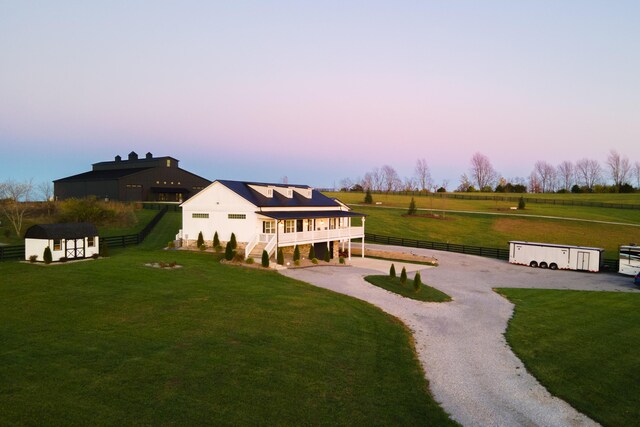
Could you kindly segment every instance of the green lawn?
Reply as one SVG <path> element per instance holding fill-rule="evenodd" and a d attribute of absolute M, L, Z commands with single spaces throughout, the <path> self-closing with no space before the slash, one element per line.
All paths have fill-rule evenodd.
<path fill-rule="evenodd" d="M 640 418 L 640 406 L 638 402 L 640 394 L 640 294 L 519 289 L 497 289 L 515 304 L 515 313 L 509 324 L 506 337 L 513 350 L 524 363 L 529 371 L 553 394 L 569 402 L 572 406 L 604 425 L 609 426 L 638 425 Z"/>
<path fill-rule="evenodd" d="M 402 284 L 399 277 L 392 278 L 387 275 L 371 275 L 364 278 L 366 281 L 374 285 L 389 291 L 411 299 L 428 302 L 444 302 L 451 301 L 450 296 L 438 290 L 423 283 L 420 289 L 416 292 L 413 287 L 413 279 L 408 279 L 406 283 Z"/>
<path fill-rule="evenodd" d="M 181 215 L 169 212 L 144 244 L 134 248 L 112 249 L 109 259 L 45 266 L 14 262 L 0 262 L 0 425 L 144 425 L 261 424 L 444 425 L 453 424 L 430 396 L 407 329 L 402 324 L 369 304 L 283 277 L 275 272 L 222 265 L 211 254 L 158 250 L 177 232 Z M 175 270 L 161 270 L 143 266 L 150 261 L 175 261 L 184 266 Z"/>

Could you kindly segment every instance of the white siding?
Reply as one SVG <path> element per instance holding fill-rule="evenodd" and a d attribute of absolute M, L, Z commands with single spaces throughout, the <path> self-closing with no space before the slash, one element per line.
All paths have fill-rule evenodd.
<path fill-rule="evenodd" d="M 54 244 L 53 240 L 27 238 L 25 241 L 25 260 L 29 260 L 30 256 L 35 255 L 37 256 L 37 261 L 43 262 L 44 261 L 43 257 L 44 251 L 47 246 L 51 247 L 52 261 L 56 262 L 61 258 L 66 256 L 65 250 L 67 246 L 67 242 L 65 239 L 61 239 L 61 246 L 60 250 L 54 250 Z M 94 240 L 94 247 L 88 247 L 88 237 L 76 239 L 79 247 L 84 246 L 84 258 L 88 258 L 95 254 L 99 254 L 99 237 L 95 235 Z"/>
<path fill-rule="evenodd" d="M 235 233 L 237 241 L 245 243 L 252 239 L 259 231 L 256 212 L 257 208 L 249 202 L 218 182 L 214 183 L 189 200 L 182 204 L 182 238 L 186 240 L 196 240 L 201 231 L 205 240 L 211 241 L 217 230 L 220 241 L 229 241 L 232 232 Z M 247 219 L 229 219 L 228 214 L 245 214 Z M 192 218 L 192 213 L 207 213 L 210 218 Z"/>

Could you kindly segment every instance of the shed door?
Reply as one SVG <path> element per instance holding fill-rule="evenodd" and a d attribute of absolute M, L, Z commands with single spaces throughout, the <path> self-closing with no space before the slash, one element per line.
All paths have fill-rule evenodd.
<path fill-rule="evenodd" d="M 84 245 L 84 239 L 67 239 L 65 245 L 66 250 L 65 251 L 67 259 L 84 258 L 84 254 L 85 250 Z"/>
<path fill-rule="evenodd" d="M 579 251 L 577 254 L 577 270 L 589 270 L 590 260 L 590 253 L 588 252 Z"/>

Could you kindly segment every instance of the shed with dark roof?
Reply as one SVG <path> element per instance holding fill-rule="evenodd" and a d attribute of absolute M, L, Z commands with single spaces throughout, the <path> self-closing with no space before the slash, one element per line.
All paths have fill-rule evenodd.
<path fill-rule="evenodd" d="M 34 256 L 36 261 L 44 261 L 43 255 L 46 247 L 50 248 L 53 261 L 59 261 L 63 259 L 79 259 L 91 257 L 99 253 L 99 243 L 98 230 L 93 224 L 87 223 L 60 223 L 56 224 L 38 224 L 31 227 L 25 232 L 25 259 L 29 260 Z"/>

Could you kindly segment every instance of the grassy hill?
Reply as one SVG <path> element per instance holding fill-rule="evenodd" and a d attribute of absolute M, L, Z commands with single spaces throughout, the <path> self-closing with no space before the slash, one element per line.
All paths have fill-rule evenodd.
<path fill-rule="evenodd" d="M 0 262 L 0 424 L 59 425 L 89 424 L 120 425 L 285 424 L 450 425 L 446 415 L 430 396 L 407 329 L 396 320 L 368 304 L 263 270 L 221 265 L 212 254 L 159 250 L 176 232 L 181 216 L 169 212 L 144 244 L 134 248 L 113 249 L 108 259 L 45 266 L 14 262 Z M 176 262 L 184 267 L 167 271 L 144 266 L 151 261 Z"/>
<path fill-rule="evenodd" d="M 366 231 L 370 233 L 425 240 L 501 248 L 508 248 L 508 240 L 519 240 L 601 247 L 605 248 L 607 258 L 616 258 L 619 244 L 640 243 L 640 225 L 640 214 L 639 210 L 539 204 L 527 204 L 525 210 L 512 211 L 508 208 L 514 204 L 500 201 L 443 199 L 428 197 L 415 197 L 416 204 L 419 209 L 433 209 L 433 211 L 418 211 L 425 216 L 405 216 L 411 197 L 407 196 L 375 194 L 374 201 L 382 205 L 353 206 L 354 210 L 369 215 L 366 220 Z M 347 203 L 361 203 L 363 197 L 361 193 L 326 193 Z M 574 220 L 577 219 L 618 222 L 634 225 L 619 225 Z M 559 219 L 542 218 L 545 216 L 561 217 Z M 639 201 L 640 195 L 632 195 Z M 437 217 L 429 217 L 432 212 Z M 554 195 L 559 198 L 567 195 Z M 623 195 L 630 201 L 629 195 Z M 454 213 L 447 210 L 461 211 Z"/>

